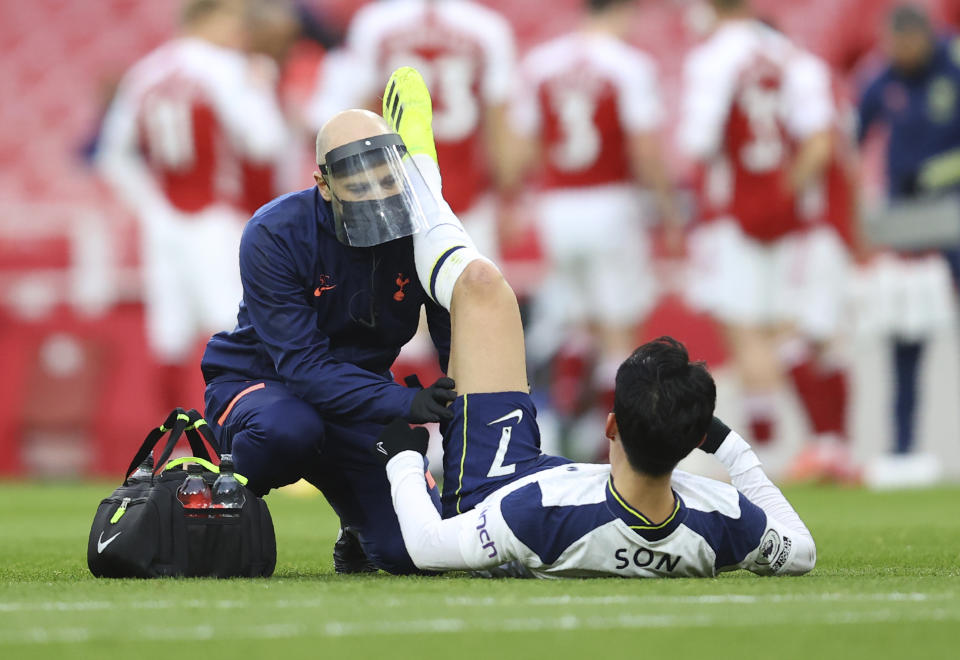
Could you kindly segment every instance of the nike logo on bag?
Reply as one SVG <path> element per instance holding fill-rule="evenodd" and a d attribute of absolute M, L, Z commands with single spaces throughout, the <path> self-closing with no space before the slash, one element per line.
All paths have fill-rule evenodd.
<path fill-rule="evenodd" d="M 111 543 L 122 533 L 122 531 L 115 534 L 115 535 L 109 538 L 105 542 L 103 539 L 103 532 L 101 532 L 97 545 L 98 554 L 102 553 L 107 547 Z"/>
<path fill-rule="evenodd" d="M 387 450 L 383 447 L 383 442 L 381 441 L 382 442 L 377 442 L 376 449 L 377 447 L 377 451 L 385 455 L 389 455 L 388 454 Z"/>
<path fill-rule="evenodd" d="M 523 411 L 519 409 L 515 409 L 506 415 L 487 424 L 487 425 L 491 425 L 499 423 L 504 422 L 511 419 L 516 419 L 516 423 L 521 423 L 523 415 Z"/>

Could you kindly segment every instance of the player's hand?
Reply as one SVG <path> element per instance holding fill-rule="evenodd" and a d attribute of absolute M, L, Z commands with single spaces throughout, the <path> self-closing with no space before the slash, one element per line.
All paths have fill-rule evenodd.
<path fill-rule="evenodd" d="M 406 419 L 409 422 L 417 424 L 452 420 L 454 414 L 446 405 L 456 399 L 455 382 L 447 377 L 441 377 L 432 385 L 423 389 L 415 395 Z"/>
<path fill-rule="evenodd" d="M 709 426 L 704 440 L 700 447 L 702 451 L 712 454 L 716 452 L 719 447 L 731 432 L 731 429 L 718 418 L 714 416 Z"/>
<path fill-rule="evenodd" d="M 384 428 L 378 437 L 373 449 L 375 454 L 386 464 L 394 456 L 404 451 L 411 450 L 425 456 L 428 446 L 429 434 L 425 428 L 421 427 L 411 428 L 403 418 L 396 418 Z"/>

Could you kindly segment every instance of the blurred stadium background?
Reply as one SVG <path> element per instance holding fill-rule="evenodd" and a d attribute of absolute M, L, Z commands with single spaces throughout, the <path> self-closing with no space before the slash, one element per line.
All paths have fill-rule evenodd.
<path fill-rule="evenodd" d="M 150 0 L 35 0 L 0 4 L 0 252 L 0 477 L 55 478 L 120 475 L 135 442 L 166 413 L 161 370 L 146 343 L 136 221 L 98 178 L 89 160 L 101 120 L 118 80 L 131 65 L 177 32 L 178 3 Z M 753 7 L 792 39 L 825 59 L 856 98 L 856 89 L 878 64 L 880 35 L 891 0 L 754 0 Z M 295 7 L 307 28 L 285 59 L 279 92 L 300 144 L 288 156 L 295 172 L 288 189 L 310 186 L 312 135 L 302 117 L 337 63 L 335 53 L 354 13 L 366 2 L 354 0 L 300 0 Z M 692 0 L 645 0 L 630 31 L 630 41 L 656 60 L 668 119 L 660 137 L 672 179 L 681 194 L 690 192 L 689 166 L 676 151 L 674 135 L 684 54 L 700 39 L 696 28 L 703 4 Z M 924 363 L 918 431 L 918 445 L 938 458 L 948 479 L 960 479 L 960 358 L 955 323 L 936 334 Z M 890 363 L 884 337 L 851 327 L 844 345 L 852 367 L 851 428 L 854 456 L 862 463 L 890 449 L 892 432 Z M 637 338 L 671 334 L 687 342 L 694 356 L 707 360 L 720 385 L 719 413 L 736 423 L 742 421 L 738 391 L 719 330 L 709 318 L 687 309 L 672 286 L 679 261 L 665 258 L 655 263 L 663 295 Z M 515 31 L 520 56 L 536 44 L 573 28 L 579 22 L 583 0 L 480 0 L 506 17 Z M 786 386 L 778 396 L 783 422 L 774 442 L 762 449 L 773 473 L 781 473 L 810 432 L 794 397 Z M 544 268 L 534 234 L 504 250 L 505 270 L 516 288 L 528 296 L 538 290 Z M 882 196 L 882 146 L 870 142 L 863 156 L 863 195 L 868 201 Z M 923 1 L 941 32 L 960 27 L 960 4 L 954 0 Z M 198 366 L 187 382 L 190 393 L 181 405 L 202 408 L 202 382 Z M 426 368 L 414 355 L 397 372 Z M 541 396 L 546 422 L 550 420 L 550 387 Z"/>

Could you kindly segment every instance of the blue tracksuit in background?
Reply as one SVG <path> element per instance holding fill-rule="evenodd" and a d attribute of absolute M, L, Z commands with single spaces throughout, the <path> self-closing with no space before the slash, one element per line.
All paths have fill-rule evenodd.
<path fill-rule="evenodd" d="M 859 105 L 858 139 L 862 142 L 874 125 L 885 124 L 890 131 L 887 149 L 887 187 L 890 198 L 913 197 L 923 192 L 921 177 L 923 170 L 933 159 L 960 149 L 960 37 L 937 43 L 928 67 L 912 75 L 906 75 L 889 66 L 870 82 L 863 91 Z M 953 187 L 960 188 L 960 169 Z"/>
<path fill-rule="evenodd" d="M 960 190 L 960 37 L 937 42 L 928 66 L 911 75 L 906 75 L 889 66 L 867 85 L 860 100 L 858 138 L 862 142 L 875 124 L 885 124 L 890 131 L 887 149 L 887 194 L 893 199 L 907 199 L 927 193 Z M 897 339 L 894 343 L 894 362 L 896 374 L 895 415 L 895 449 L 899 454 L 912 451 L 918 371 L 925 342 Z M 960 284 L 960 249 L 950 248 L 943 251 L 955 281 Z M 933 164 L 940 170 L 935 187 L 928 175 Z"/>

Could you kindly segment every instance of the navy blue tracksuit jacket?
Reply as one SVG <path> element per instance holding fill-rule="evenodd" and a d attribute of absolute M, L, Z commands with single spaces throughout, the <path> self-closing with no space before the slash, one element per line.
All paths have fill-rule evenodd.
<path fill-rule="evenodd" d="M 408 413 L 415 391 L 395 383 L 388 372 L 403 345 L 415 335 L 422 305 L 426 304 L 431 335 L 439 353 L 444 372 L 449 354 L 450 314 L 427 298 L 416 275 L 411 238 L 405 238 L 369 248 L 349 248 L 335 238 L 331 208 L 316 187 L 277 198 L 257 211 L 245 228 L 240 249 L 240 271 L 244 290 L 236 329 L 213 336 L 201 361 L 206 383 L 236 382 L 236 387 L 218 388 L 218 396 L 208 397 L 207 416 L 217 418 L 237 391 L 243 390 L 242 381 L 281 380 L 296 395 L 313 406 L 325 417 L 385 422 Z"/>
<path fill-rule="evenodd" d="M 933 158 L 960 149 L 960 37 L 938 41 L 929 66 L 909 77 L 889 66 L 873 79 L 864 89 L 858 108 L 858 138 L 862 142 L 875 124 L 887 124 L 890 130 L 887 153 L 888 194 L 893 198 L 912 197 L 920 193 L 918 178 L 924 166 Z"/>

